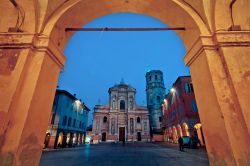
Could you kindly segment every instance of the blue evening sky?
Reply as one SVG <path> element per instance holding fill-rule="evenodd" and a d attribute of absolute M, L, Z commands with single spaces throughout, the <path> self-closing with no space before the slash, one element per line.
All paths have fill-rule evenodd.
<path fill-rule="evenodd" d="M 92 110 L 94 106 L 99 100 L 103 104 L 108 104 L 108 89 L 115 84 L 120 82 L 122 77 L 126 81 L 124 82 L 131 85 L 137 89 L 136 102 L 140 105 L 146 105 L 146 92 L 145 94 L 146 82 L 145 77 L 146 71 L 157 69 L 163 71 L 164 75 L 164 81 L 167 92 L 178 76 L 189 75 L 189 70 L 184 64 L 183 60 L 186 50 L 181 40 L 174 31 L 119 32 L 82 32 L 75 33 L 64 50 L 67 59 L 64 70 L 60 75 L 58 84 L 60 89 L 68 90 L 71 94 L 76 93 L 78 98 L 80 99 Z M 118 13 L 105 16 L 95 19 L 82 27 L 97 27 L 101 28 L 106 27 L 167 27 L 166 24 L 152 17 L 138 14 L 128 13 Z M 89 115 L 89 123 L 92 123 L 92 112 Z"/>

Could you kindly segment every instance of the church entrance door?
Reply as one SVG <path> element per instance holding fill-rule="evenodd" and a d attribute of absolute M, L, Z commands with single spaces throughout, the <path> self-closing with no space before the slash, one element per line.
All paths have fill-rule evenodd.
<path fill-rule="evenodd" d="M 125 127 L 120 127 L 119 130 L 119 141 L 125 141 Z"/>
<path fill-rule="evenodd" d="M 137 140 L 140 141 L 141 141 L 141 132 L 137 132 Z"/>
<path fill-rule="evenodd" d="M 102 141 L 106 141 L 106 133 L 104 133 L 106 132 L 102 133 Z"/>

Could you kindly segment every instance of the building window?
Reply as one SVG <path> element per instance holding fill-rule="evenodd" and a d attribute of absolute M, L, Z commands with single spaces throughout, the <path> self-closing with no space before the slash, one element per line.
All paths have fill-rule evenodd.
<path fill-rule="evenodd" d="M 125 110 L 125 102 L 126 101 L 122 100 L 120 102 L 120 108 L 121 110 Z"/>
<path fill-rule="evenodd" d="M 82 122 L 80 120 L 79 127 L 80 129 L 82 125 Z"/>
<path fill-rule="evenodd" d="M 99 121 L 97 121 L 96 124 L 96 130 L 99 130 Z"/>
<path fill-rule="evenodd" d="M 134 132 L 134 123 L 133 118 L 130 118 L 130 134 L 133 134 Z"/>
<path fill-rule="evenodd" d="M 65 126 L 67 122 L 67 116 L 64 116 L 63 119 L 62 125 Z"/>
<path fill-rule="evenodd" d="M 69 117 L 68 122 L 68 126 L 71 126 L 71 117 Z"/>
<path fill-rule="evenodd" d="M 108 117 L 104 116 L 103 121 L 103 123 L 106 123 L 107 122 L 107 118 Z"/>
<path fill-rule="evenodd" d="M 157 103 L 160 103 L 160 96 L 156 96 Z"/>
<path fill-rule="evenodd" d="M 56 114 L 54 113 L 53 112 L 51 120 L 51 124 L 54 124 Z"/>
<path fill-rule="evenodd" d="M 76 119 L 74 119 L 73 122 L 73 127 L 77 126 L 76 125 Z"/>
<path fill-rule="evenodd" d="M 147 123 L 148 122 L 144 121 L 144 131 L 148 130 L 147 129 Z"/>
<path fill-rule="evenodd" d="M 194 112 L 198 112 L 198 109 L 195 101 L 193 101 L 195 100 L 191 101 L 191 105 L 193 113 Z"/>
<path fill-rule="evenodd" d="M 194 92 L 193 87 L 192 83 L 191 85 L 190 83 L 190 88 L 191 92 Z"/>
<path fill-rule="evenodd" d="M 141 119 L 140 121 L 140 117 L 137 117 L 137 123 L 140 123 Z"/>
<path fill-rule="evenodd" d="M 82 123 L 82 129 L 86 128 L 85 127 L 85 123 Z"/>
<path fill-rule="evenodd" d="M 111 123 L 111 134 L 114 135 L 115 133 L 115 120 L 116 119 L 112 118 Z"/>
<path fill-rule="evenodd" d="M 133 99 L 132 95 L 129 99 L 130 106 L 130 110 L 133 110 Z"/>
<path fill-rule="evenodd" d="M 155 79 L 157 82 L 158 77 L 157 79 L 157 75 L 155 75 Z"/>
<path fill-rule="evenodd" d="M 149 77 L 149 81 L 151 81 L 152 77 L 150 75 Z"/>
<path fill-rule="evenodd" d="M 116 107 L 116 97 L 115 95 L 112 99 L 112 108 L 115 109 Z"/>
<path fill-rule="evenodd" d="M 159 122 L 162 122 L 162 117 L 159 117 Z"/>
<path fill-rule="evenodd" d="M 184 86 L 185 92 L 188 93 L 192 93 L 193 91 L 193 85 L 190 83 L 185 83 Z"/>

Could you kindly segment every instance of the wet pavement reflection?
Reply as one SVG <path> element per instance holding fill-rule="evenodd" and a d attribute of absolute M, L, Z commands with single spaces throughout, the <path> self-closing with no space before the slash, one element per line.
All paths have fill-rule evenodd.
<path fill-rule="evenodd" d="M 144 143 L 141 142 L 137 143 L 128 143 L 124 146 L 118 142 L 117 144 L 111 143 L 103 143 L 95 145 L 90 145 L 88 144 L 81 147 L 48 151 L 44 151 L 41 158 L 40 166 L 55 166 L 59 165 L 64 166 L 164 166 L 168 165 L 173 166 L 201 166 L 208 166 L 209 162 L 205 151 L 200 149 L 185 149 L 185 152 L 180 152 L 176 146 L 168 146 L 165 144 L 160 144 Z"/>

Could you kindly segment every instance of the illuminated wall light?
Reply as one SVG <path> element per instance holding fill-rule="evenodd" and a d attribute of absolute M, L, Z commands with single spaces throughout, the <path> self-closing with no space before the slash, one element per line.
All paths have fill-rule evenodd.
<path fill-rule="evenodd" d="M 82 111 L 82 104 L 80 100 L 75 100 L 74 105 L 75 109 L 79 112 Z"/>
<path fill-rule="evenodd" d="M 175 88 L 171 88 L 170 91 L 171 93 L 175 93 L 176 89 L 175 91 Z"/>

